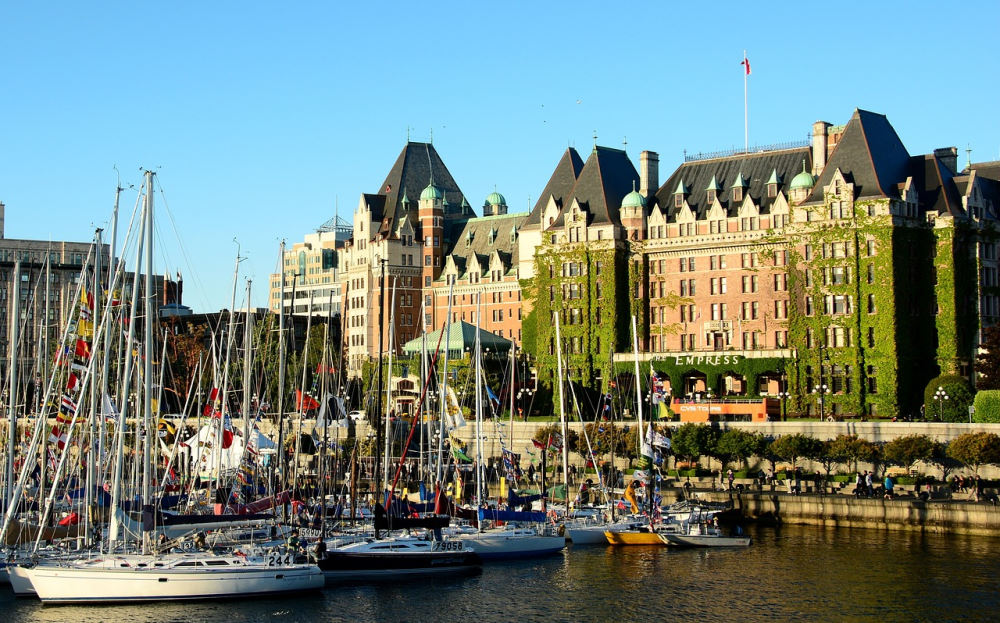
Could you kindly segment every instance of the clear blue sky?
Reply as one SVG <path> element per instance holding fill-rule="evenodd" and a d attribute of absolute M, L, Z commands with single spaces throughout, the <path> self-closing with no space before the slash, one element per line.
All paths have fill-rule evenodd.
<path fill-rule="evenodd" d="M 856 106 L 888 115 L 911 154 L 957 145 L 963 167 L 968 146 L 975 161 L 1000 159 L 997 32 L 1000 2 L 954 4 L 919 2 L 670 3 L 545 2 L 369 3 L 341 2 L 3 3 L 0 16 L 0 200 L 6 204 L 6 237 L 83 241 L 110 218 L 117 167 L 125 183 L 140 184 L 140 167 L 155 168 L 178 232 L 160 213 L 157 269 L 185 273 L 185 302 L 199 312 L 228 307 L 237 238 L 246 257 L 240 275 L 254 278 L 254 304 L 264 305 L 269 274 L 275 270 L 280 238 L 296 242 L 336 213 L 349 218 L 362 192 L 376 192 L 411 131 L 412 140 L 432 140 L 476 211 L 496 186 L 513 210 L 523 210 L 538 196 L 567 144 L 589 150 L 595 130 L 601 145 L 620 147 L 625 136 L 634 162 L 644 148 L 660 152 L 661 181 L 682 161 L 683 150 L 698 152 L 743 146 L 743 48 L 750 59 L 750 143 L 763 144 L 805 139 L 814 120 L 845 123 Z M 133 190 L 122 197 L 128 212 L 136 197 Z"/>

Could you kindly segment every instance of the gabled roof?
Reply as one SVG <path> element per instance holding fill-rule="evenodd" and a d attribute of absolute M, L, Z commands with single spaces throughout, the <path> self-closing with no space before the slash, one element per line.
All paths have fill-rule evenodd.
<path fill-rule="evenodd" d="M 433 175 L 434 185 L 444 192 L 446 200 L 450 207 L 447 214 L 459 214 L 464 196 L 434 147 L 432 143 L 407 142 L 381 185 L 378 194 L 385 196 L 384 205 L 388 207 L 389 216 L 395 217 L 402 208 L 402 199 L 404 192 L 410 199 L 409 209 L 416 215 L 417 203 L 414 199 L 428 186 Z M 386 217 L 385 209 L 379 215 L 373 214 L 373 220 L 379 221 Z"/>
<path fill-rule="evenodd" d="M 620 224 L 619 209 L 623 199 L 639 181 L 638 173 L 624 150 L 595 146 L 579 175 L 569 197 L 564 201 L 560 215 L 555 221 L 554 226 L 562 225 L 564 212 L 573 198 L 588 212 L 590 217 L 588 224 Z"/>
<path fill-rule="evenodd" d="M 656 201 L 667 216 L 668 221 L 675 221 L 677 212 L 674 200 L 676 190 L 682 181 L 690 191 L 686 199 L 697 219 L 704 219 L 708 208 L 706 204 L 706 191 L 713 177 L 720 186 L 729 187 L 741 172 L 748 185 L 744 194 L 750 196 L 763 213 L 767 213 L 773 200 L 768 198 L 766 188 L 768 181 L 776 171 L 779 179 L 790 180 L 801 170 L 803 159 L 811 166 L 811 150 L 807 147 L 761 152 L 750 154 L 740 154 L 728 157 L 686 162 L 676 169 L 656 192 Z M 736 216 L 739 204 L 730 205 L 731 193 L 719 191 L 718 200 L 728 216 Z M 778 188 L 787 195 L 788 189 L 784 182 Z"/>
<path fill-rule="evenodd" d="M 940 214 L 950 214 L 954 216 L 961 216 L 965 214 L 962 202 L 954 179 L 955 175 L 951 171 L 939 158 L 932 154 L 921 156 L 912 157 L 912 168 L 914 180 L 920 199 L 921 208 L 926 211 L 936 211 Z"/>
<path fill-rule="evenodd" d="M 978 176 L 987 178 L 996 181 L 1000 181 L 1000 161 L 991 161 L 989 162 L 973 163 L 970 168 L 975 171 Z"/>
<path fill-rule="evenodd" d="M 562 207 L 565 198 L 569 197 L 580 173 L 583 168 L 584 164 L 576 150 L 570 146 L 564 153 L 557 166 L 538 199 L 534 207 L 526 219 L 525 224 L 540 224 L 542 212 L 548 203 L 549 197 L 554 197 L 557 203 Z"/>
<path fill-rule="evenodd" d="M 510 234 L 512 229 L 518 230 L 529 215 L 522 212 L 469 219 L 463 223 L 464 227 L 455 234 L 448 252 L 454 259 L 460 275 L 464 274 L 469 261 L 473 255 L 477 255 L 485 269 L 488 265 L 490 255 L 496 250 L 504 264 L 506 270 L 518 261 L 518 245 L 515 239 L 512 243 Z M 492 245 L 489 240 L 491 230 L 496 233 Z"/>
<path fill-rule="evenodd" d="M 835 171 L 839 169 L 848 181 L 854 184 L 856 198 L 873 197 L 898 197 L 897 184 L 906 180 L 909 170 L 910 156 L 892 126 L 884 115 L 856 108 L 806 203 L 824 201 L 823 188 L 830 184 Z"/>

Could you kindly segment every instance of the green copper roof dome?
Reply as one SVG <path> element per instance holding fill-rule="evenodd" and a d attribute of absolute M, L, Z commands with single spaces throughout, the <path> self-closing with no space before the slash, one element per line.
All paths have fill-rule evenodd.
<path fill-rule="evenodd" d="M 633 190 L 624 197 L 621 204 L 622 208 L 644 208 L 646 205 L 646 199 L 637 191 Z"/>
<path fill-rule="evenodd" d="M 436 200 L 445 198 L 442 190 L 432 183 L 423 190 L 420 196 L 420 200 Z"/>
<path fill-rule="evenodd" d="M 807 171 L 806 168 L 805 160 L 803 160 L 803 170 L 794 177 L 791 182 L 789 187 L 791 190 L 802 189 L 810 189 L 814 187 L 816 181 L 812 174 Z"/>
<path fill-rule="evenodd" d="M 490 193 L 486 199 L 486 205 L 492 206 L 499 205 L 507 205 L 505 199 L 502 194 L 495 191 Z"/>

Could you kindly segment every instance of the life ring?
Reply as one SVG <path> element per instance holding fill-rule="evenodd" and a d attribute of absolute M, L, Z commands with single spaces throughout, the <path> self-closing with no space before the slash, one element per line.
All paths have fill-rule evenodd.
<path fill-rule="evenodd" d="M 832 416 L 828 416 L 827 419 L 828 422 L 834 422 L 835 420 L 836 419 Z"/>

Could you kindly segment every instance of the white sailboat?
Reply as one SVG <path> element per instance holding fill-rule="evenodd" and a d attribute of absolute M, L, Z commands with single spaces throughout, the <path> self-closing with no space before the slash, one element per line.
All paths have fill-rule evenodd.
<path fill-rule="evenodd" d="M 566 543 L 564 535 L 555 533 L 549 530 L 546 524 L 538 523 L 531 527 L 508 526 L 501 528 L 482 529 L 483 519 L 486 514 L 485 510 L 479 510 L 479 528 L 474 531 L 454 531 L 451 537 L 462 541 L 473 548 L 477 555 L 485 561 L 504 559 L 537 557 L 552 554 L 563 549 Z M 482 476 L 483 457 L 482 444 L 482 391 L 483 379 L 481 366 L 482 354 L 478 316 L 480 312 L 477 310 L 475 360 L 475 386 L 476 392 L 475 405 L 477 446 L 476 469 L 476 501 L 480 509 L 484 508 Z M 505 517 L 517 517 L 519 513 L 511 512 L 507 515 L 502 515 L 492 512 L 492 516 Z M 481 310 L 481 302 L 477 307 Z"/>
<path fill-rule="evenodd" d="M 44 603 L 107 603 L 244 597 L 316 589 L 324 584 L 323 574 L 315 565 L 295 563 L 292 553 L 266 553 L 251 556 L 236 554 L 221 555 L 210 552 L 192 554 L 154 553 L 150 544 L 151 526 L 142 525 L 142 554 L 120 554 L 115 551 L 72 559 L 48 559 L 15 568 L 11 572 L 23 591 L 28 583 Z M 143 396 L 136 396 L 136 404 L 144 404 L 145 430 L 152 430 L 153 412 L 151 404 L 152 390 L 153 333 L 152 318 L 156 310 L 148 306 L 145 310 Z M 147 170 L 143 214 L 143 229 L 145 237 L 145 256 L 146 292 L 152 292 L 153 194 L 153 174 Z M 151 509 L 150 447 L 155 441 L 154 435 L 146 435 L 143 456 L 142 500 Z M 113 513 L 109 541 L 116 544 L 120 539 L 120 514 Z M 123 445 L 118 439 L 115 474 L 120 474 Z M 113 497 L 115 509 L 119 498 L 117 486 Z"/>
<path fill-rule="evenodd" d="M 30 567 L 17 567 L 11 575 L 27 578 L 42 603 L 108 603 L 231 598 L 313 590 L 321 588 L 324 583 L 323 573 L 313 564 L 293 564 L 290 554 L 270 554 L 258 557 L 204 553 L 161 556 L 112 556 L 66 561 L 49 561 Z"/>

